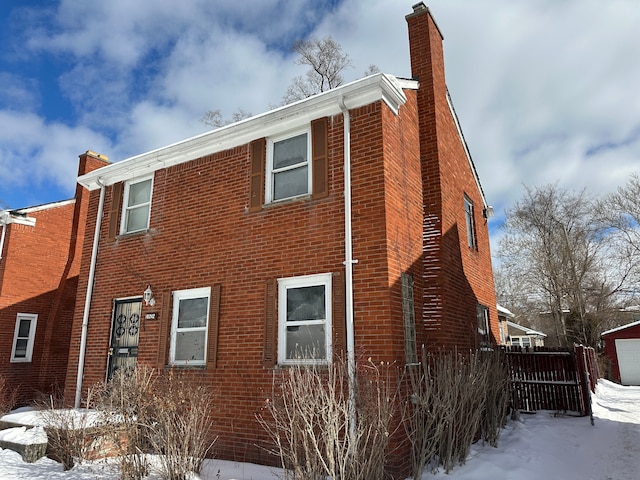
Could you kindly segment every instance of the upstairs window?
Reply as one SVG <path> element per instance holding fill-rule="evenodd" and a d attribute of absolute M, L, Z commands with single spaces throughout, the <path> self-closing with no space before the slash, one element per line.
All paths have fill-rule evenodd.
<path fill-rule="evenodd" d="M 211 287 L 205 287 L 174 292 L 172 329 L 170 351 L 170 360 L 173 365 L 205 365 L 206 359 L 209 319 L 209 308 L 211 291 Z"/>
<path fill-rule="evenodd" d="M 468 246 L 473 249 L 477 249 L 476 237 L 475 232 L 474 210 L 474 206 L 472 201 L 465 195 L 464 200 L 464 204 L 466 224 Z"/>
<path fill-rule="evenodd" d="M 287 278 L 278 280 L 278 337 L 279 341 L 278 356 L 278 363 L 284 364 L 325 363 L 329 361 L 331 349 L 331 274 L 322 274 L 299 277 Z"/>
<path fill-rule="evenodd" d="M 17 316 L 14 334 L 14 338 L 11 356 L 11 362 L 31 362 L 32 358 L 37 320 L 37 314 L 31 314 L 19 313 Z"/>
<path fill-rule="evenodd" d="M 310 143 L 310 135 L 308 130 L 284 137 L 269 139 L 267 147 L 267 178 L 265 189 L 267 203 L 311 194 L 311 172 L 309 154 L 311 150 Z"/>
<path fill-rule="evenodd" d="M 126 182 L 124 189 L 124 204 L 121 227 L 121 233 L 123 234 L 146 230 L 149 225 L 152 185 L 152 178 L 147 178 L 143 179 L 138 179 Z"/>

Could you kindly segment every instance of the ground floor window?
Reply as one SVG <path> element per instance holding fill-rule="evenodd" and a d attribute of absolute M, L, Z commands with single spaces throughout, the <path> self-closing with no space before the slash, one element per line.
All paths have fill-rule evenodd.
<path fill-rule="evenodd" d="M 211 287 L 204 287 L 173 292 L 173 312 L 170 351 L 170 363 L 177 365 L 205 365 L 206 359 L 209 318 L 209 308 L 211 292 Z"/>
<path fill-rule="evenodd" d="M 37 320 L 38 314 L 17 313 L 11 357 L 11 362 L 31 362 L 32 358 Z"/>
<path fill-rule="evenodd" d="M 331 273 L 278 279 L 278 362 L 282 364 L 323 363 L 327 362 L 331 354 Z"/>

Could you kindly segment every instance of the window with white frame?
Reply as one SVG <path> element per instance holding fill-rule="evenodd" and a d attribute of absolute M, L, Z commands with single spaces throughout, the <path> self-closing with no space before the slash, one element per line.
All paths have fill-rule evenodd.
<path fill-rule="evenodd" d="M 122 234 L 146 230 L 149 224 L 152 187 L 153 185 L 152 178 L 137 179 L 125 182 L 122 220 L 121 229 Z"/>
<path fill-rule="evenodd" d="M 314 363 L 327 363 L 331 354 L 331 273 L 298 277 L 278 279 L 278 336 L 279 340 L 278 359 L 279 364 Z"/>
<path fill-rule="evenodd" d="M 310 141 L 311 134 L 307 129 L 286 136 L 269 139 L 267 149 L 267 180 L 265 184 L 265 199 L 267 203 L 311 194 Z"/>
<path fill-rule="evenodd" d="M 531 341 L 530 337 L 526 336 L 512 336 L 510 337 L 511 345 L 513 346 L 526 347 L 530 347 L 531 345 Z"/>
<path fill-rule="evenodd" d="M 475 249 L 477 248 L 476 241 L 475 229 L 474 214 L 474 206 L 472 201 L 465 194 L 464 201 L 465 215 L 468 247 Z"/>
<path fill-rule="evenodd" d="M 11 362 L 31 362 L 33 350 L 38 315 L 34 314 L 18 313 L 17 315 L 11 357 Z"/>
<path fill-rule="evenodd" d="M 170 362 L 175 365 L 205 365 L 206 359 L 211 288 L 205 287 L 173 292 L 173 312 L 170 351 Z"/>

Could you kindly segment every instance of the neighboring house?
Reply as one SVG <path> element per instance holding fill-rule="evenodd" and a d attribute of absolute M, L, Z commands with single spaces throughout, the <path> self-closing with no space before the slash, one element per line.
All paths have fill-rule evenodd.
<path fill-rule="evenodd" d="M 609 378 L 614 381 L 627 385 L 640 385 L 640 321 L 636 321 L 604 332 L 600 335 L 604 343 L 604 354 L 609 364 L 607 369 Z"/>
<path fill-rule="evenodd" d="M 544 346 L 544 340 L 547 336 L 546 334 L 521 325 L 509 319 L 514 319 L 515 315 L 511 311 L 497 304 L 497 309 L 499 321 L 500 337 L 500 344 L 507 346 L 532 347 L 540 347 Z"/>
<path fill-rule="evenodd" d="M 5 379 L 7 391 L 16 393 L 18 402 L 30 401 L 40 394 L 59 393 L 64 388 L 73 314 L 89 196 L 89 192 L 78 185 L 74 199 L 19 209 L 0 211 L 0 323 L 3 334 L 0 338 L 0 375 Z M 104 159 L 90 151 L 80 157 L 78 173 L 85 174 L 106 164 Z"/>
<path fill-rule="evenodd" d="M 445 85 L 442 37 L 427 8 L 420 2 L 408 16 L 412 80 L 377 74 L 199 136 L 118 162 L 79 177 L 78 182 L 92 192 L 74 321 L 65 397 L 79 405 L 88 387 L 120 369 L 142 364 L 164 369 L 170 367 L 186 370 L 198 381 L 211 386 L 220 398 L 220 410 L 212 413 L 218 439 L 215 453 L 222 458 L 263 463 L 275 460 L 258 446 L 268 438 L 254 419 L 272 390 L 273 373 L 290 364 L 326 363 L 346 351 L 361 357 L 401 364 L 417 362 L 420 348 L 476 348 L 496 343 L 499 335 L 486 216 L 490 213 Z M 390 459 L 392 470 L 406 470 L 409 454 L 397 448 Z"/>

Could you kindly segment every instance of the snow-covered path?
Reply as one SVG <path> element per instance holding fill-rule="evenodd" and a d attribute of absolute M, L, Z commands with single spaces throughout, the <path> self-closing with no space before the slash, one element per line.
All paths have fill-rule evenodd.
<path fill-rule="evenodd" d="M 522 420 L 509 422 L 500 440 L 499 449 L 475 444 L 466 465 L 454 469 L 448 476 L 442 472 L 434 474 L 428 472 L 423 475 L 423 480 L 613 480 L 640 480 L 640 387 L 623 387 L 601 379 L 592 401 L 596 425 L 591 425 L 588 417 L 554 416 L 553 412 L 541 412 L 531 415 L 523 415 Z M 61 466 L 46 458 L 32 464 L 25 464 L 17 453 L 0 449 L 0 480 L 27 479 L 91 480 L 117 478 L 114 463 L 98 463 L 81 465 L 68 472 L 63 472 Z M 272 480 L 279 478 L 276 469 L 251 464 L 208 460 L 200 478 L 204 480 Z"/>

